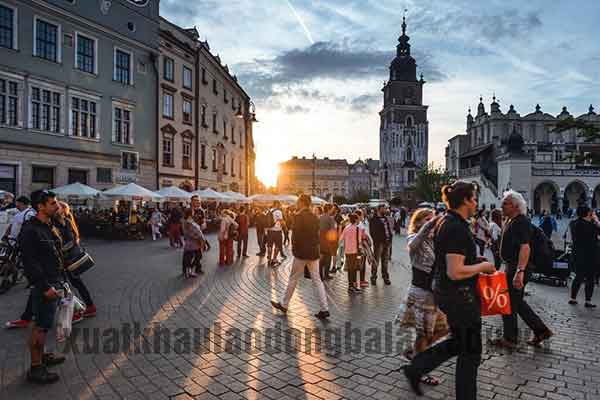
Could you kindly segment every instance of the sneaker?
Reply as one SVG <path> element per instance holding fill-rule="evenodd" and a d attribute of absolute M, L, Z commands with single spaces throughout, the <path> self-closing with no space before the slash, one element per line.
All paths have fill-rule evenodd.
<path fill-rule="evenodd" d="M 597 305 L 587 302 L 586 302 L 584 306 L 586 308 L 596 308 L 597 306 Z"/>
<path fill-rule="evenodd" d="M 369 282 L 367 281 L 360 281 L 360 287 L 367 287 L 369 286 Z"/>
<path fill-rule="evenodd" d="M 92 305 L 87 306 L 84 312 L 83 313 L 83 317 L 86 318 L 95 317 L 97 312 L 96 307 L 93 303 Z"/>
<path fill-rule="evenodd" d="M 280 304 L 282 303 L 271 301 L 272 306 L 277 309 L 284 313 L 285 315 L 287 312 L 287 308 L 284 307 Z"/>
<path fill-rule="evenodd" d="M 75 312 L 73 315 L 72 320 L 72 324 L 75 324 L 80 322 L 83 321 L 83 313 L 81 312 Z"/>
<path fill-rule="evenodd" d="M 391 281 L 388 279 L 386 280 L 384 280 L 385 285 L 391 285 Z"/>
<path fill-rule="evenodd" d="M 323 320 L 329 318 L 330 314 L 329 311 L 321 311 L 313 316 L 321 320 Z"/>
<path fill-rule="evenodd" d="M 38 366 L 32 366 L 30 370 L 28 371 L 27 376 L 27 381 L 38 384 L 49 384 L 57 382 L 59 379 L 59 374 L 49 372 L 46 366 L 42 365 Z"/>
<path fill-rule="evenodd" d="M 21 328 L 27 328 L 31 322 L 31 321 L 20 319 L 12 321 L 10 321 L 6 322 L 5 327 L 6 329 Z"/>
<path fill-rule="evenodd" d="M 58 355 L 54 353 L 44 353 L 42 359 L 42 363 L 46 366 L 48 367 L 57 365 L 61 364 L 66 360 L 65 356 L 61 355 Z"/>
<path fill-rule="evenodd" d="M 577 300 L 572 299 L 570 300 L 569 300 L 568 304 L 571 305 L 576 305 L 578 304 Z"/>

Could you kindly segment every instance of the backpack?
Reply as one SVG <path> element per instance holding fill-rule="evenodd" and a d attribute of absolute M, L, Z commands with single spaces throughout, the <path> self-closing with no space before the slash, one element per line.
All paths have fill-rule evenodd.
<path fill-rule="evenodd" d="M 268 228 L 272 228 L 275 224 L 275 222 L 273 214 L 273 210 L 269 210 L 269 211 L 266 216 L 265 227 Z"/>
<path fill-rule="evenodd" d="M 544 217 L 540 226 L 544 231 L 549 230 L 547 231 L 552 231 L 553 227 L 552 226 L 552 222 L 551 217 L 547 216 L 548 217 Z"/>
<path fill-rule="evenodd" d="M 552 268 L 554 259 L 554 247 L 553 243 L 545 234 L 541 228 L 534 225 L 535 224 L 530 223 L 531 231 L 531 246 L 530 263 L 533 264 L 533 268 L 542 271 L 547 271 Z"/>

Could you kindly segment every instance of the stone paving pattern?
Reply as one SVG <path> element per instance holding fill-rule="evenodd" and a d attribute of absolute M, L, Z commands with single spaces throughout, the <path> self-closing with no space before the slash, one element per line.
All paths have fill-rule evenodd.
<path fill-rule="evenodd" d="M 369 287 L 360 295 L 348 296 L 346 274 L 338 274 L 327 286 L 331 315 L 330 322 L 322 323 L 311 315 L 319 309 L 310 280 L 301 281 L 286 318 L 270 307 L 270 299 L 278 299 L 285 289 L 290 267 L 290 258 L 275 271 L 255 256 L 240 260 L 230 267 L 216 267 L 216 239 L 212 237 L 213 249 L 204 259 L 206 273 L 195 280 L 183 280 L 180 276 L 181 251 L 169 249 L 167 242 L 91 242 L 87 244 L 97 263 L 97 268 L 84 276 L 98 307 L 98 316 L 78 324 L 76 329 L 122 329 L 122 324 L 138 322 L 142 328 L 157 326 L 170 329 L 177 340 L 171 340 L 171 351 L 137 354 L 133 351 L 84 353 L 82 333 L 73 338 L 80 354 L 68 350 L 66 363 L 53 369 L 61 374 L 60 383 L 43 387 L 25 384 L 25 374 L 30 362 L 26 342 L 29 332 L 22 330 L 0 330 L 0 399 L 313 399 L 415 399 L 403 376 L 396 370 L 405 362 L 396 346 L 389 352 L 349 354 L 336 352 L 340 347 L 328 347 L 319 353 L 307 350 L 272 352 L 267 348 L 247 350 L 246 337 L 228 341 L 239 351 L 216 351 L 215 342 L 222 343 L 213 333 L 205 340 L 177 334 L 177 328 L 200 329 L 220 323 L 223 338 L 228 328 L 265 330 L 279 325 L 284 329 L 343 328 L 348 321 L 366 336 L 369 328 L 378 328 L 379 334 L 405 345 L 411 342 L 410 336 L 394 327 L 392 334 L 384 329 L 393 319 L 405 295 L 410 278 L 403 237 L 397 236 L 393 250 L 392 285 Z M 500 400 L 521 399 L 526 400 L 600 399 L 600 312 L 566 305 L 567 289 L 530 283 L 528 299 L 556 334 L 544 349 L 533 349 L 523 344 L 517 351 L 508 354 L 486 346 L 479 374 L 479 398 Z M 443 381 L 439 387 L 425 387 L 425 400 L 454 398 L 454 359 L 432 373 Z M 25 305 L 28 292 L 19 287 L 0 297 L 0 320 L 18 318 Z M 499 327 L 499 318 L 489 316 L 485 321 L 485 339 Z M 154 343 L 157 334 L 147 330 L 139 337 L 148 344 Z M 254 233 L 250 250 L 255 250 Z M 176 349 L 188 349 L 178 355 Z M 525 330 L 524 339 L 531 333 Z"/>

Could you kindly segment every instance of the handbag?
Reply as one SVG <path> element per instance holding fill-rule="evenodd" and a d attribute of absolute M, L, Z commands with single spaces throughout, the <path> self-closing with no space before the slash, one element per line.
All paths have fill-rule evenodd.
<path fill-rule="evenodd" d="M 481 316 L 502 315 L 510 315 L 512 311 L 511 307 L 509 291 L 507 281 L 506 272 L 498 271 L 493 274 L 479 274 L 477 282 L 477 288 L 479 293 L 481 304 Z"/>
<path fill-rule="evenodd" d="M 65 268 L 68 272 L 78 276 L 89 270 L 95 266 L 95 262 L 93 259 L 81 246 L 77 245 L 73 242 L 70 242 L 63 247 L 63 256 Z"/>

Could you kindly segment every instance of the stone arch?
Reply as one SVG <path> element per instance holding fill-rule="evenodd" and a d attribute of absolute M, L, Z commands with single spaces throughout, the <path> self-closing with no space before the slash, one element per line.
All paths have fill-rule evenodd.
<path fill-rule="evenodd" d="M 566 186 L 564 191 L 562 208 L 565 213 L 570 209 L 574 209 L 580 204 L 587 204 L 588 202 L 589 187 L 586 183 L 580 180 L 574 180 Z"/>
<path fill-rule="evenodd" d="M 533 208 L 535 214 L 539 214 L 545 210 L 549 211 L 553 214 L 557 213 L 559 206 L 559 198 L 560 190 L 558 185 L 554 182 L 550 180 L 546 180 L 539 183 L 534 190 L 533 195 Z"/>

